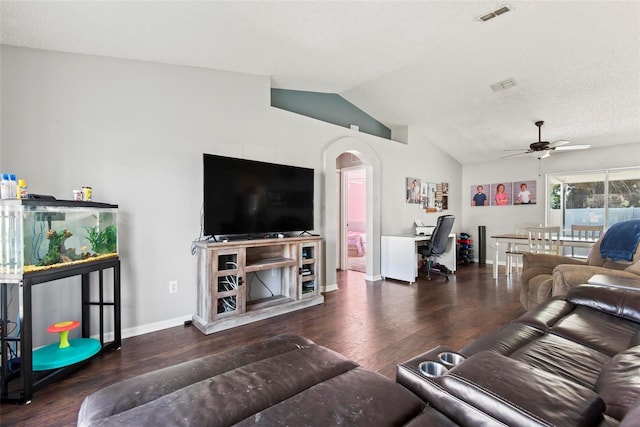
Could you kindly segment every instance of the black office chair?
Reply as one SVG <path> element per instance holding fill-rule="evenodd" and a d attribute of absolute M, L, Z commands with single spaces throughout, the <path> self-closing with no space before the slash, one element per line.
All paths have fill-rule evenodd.
<path fill-rule="evenodd" d="M 440 269 L 432 270 L 433 261 L 439 256 L 445 253 L 447 249 L 448 240 L 450 235 L 455 218 L 453 215 L 443 215 L 438 218 L 437 223 L 430 240 L 423 245 L 418 246 L 418 251 L 422 256 L 422 257 L 427 259 L 427 279 L 431 281 L 431 272 L 444 275 L 447 281 L 449 281 L 449 275 L 451 272 L 446 266 L 441 265 Z"/>

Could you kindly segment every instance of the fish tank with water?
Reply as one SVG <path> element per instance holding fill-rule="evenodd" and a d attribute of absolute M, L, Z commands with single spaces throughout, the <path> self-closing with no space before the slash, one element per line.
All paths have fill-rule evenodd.
<path fill-rule="evenodd" d="M 54 200 L 25 199 L 21 200 L 0 200 L 0 282 L 20 281 L 24 274 L 64 267 L 76 264 L 93 262 L 108 258 L 117 257 L 118 253 L 117 205 L 93 202 Z"/>

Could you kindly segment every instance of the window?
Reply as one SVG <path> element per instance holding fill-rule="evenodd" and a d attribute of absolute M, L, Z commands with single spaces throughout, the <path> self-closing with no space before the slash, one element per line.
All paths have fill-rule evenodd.
<path fill-rule="evenodd" d="M 571 225 L 602 225 L 606 229 L 610 224 L 627 219 L 640 218 L 640 168 L 607 170 L 558 174 L 549 174 L 547 178 L 548 198 L 547 202 L 548 210 L 547 225 L 552 226 L 561 226 L 564 235 L 571 235 Z"/>

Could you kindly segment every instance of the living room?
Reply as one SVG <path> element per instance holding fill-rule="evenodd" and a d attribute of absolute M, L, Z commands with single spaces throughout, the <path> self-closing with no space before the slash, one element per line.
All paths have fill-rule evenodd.
<path fill-rule="evenodd" d="M 119 254 L 122 261 L 122 325 L 124 338 L 173 327 L 191 319 L 196 307 L 196 272 L 190 244 L 200 236 L 202 197 L 202 153 L 207 153 L 307 167 L 315 169 L 315 232 L 323 236 L 325 248 L 325 285 L 329 290 L 339 287 L 336 260 L 337 208 L 335 201 L 335 158 L 345 151 L 355 152 L 370 165 L 374 195 L 372 202 L 373 234 L 366 239 L 373 257 L 365 278 L 376 281 L 380 275 L 379 249 L 375 249 L 381 235 L 411 232 L 416 218 L 434 226 L 438 213 L 429 213 L 405 202 L 404 186 L 407 176 L 450 184 L 448 212 L 456 216 L 454 231 L 475 234 L 479 225 L 486 225 L 488 234 L 508 233 L 520 222 L 545 222 L 545 204 L 481 209 L 469 205 L 469 187 L 480 182 L 533 180 L 544 189 L 546 174 L 640 166 L 640 129 L 629 126 L 629 115 L 639 112 L 638 6 L 634 2 L 624 3 L 632 12 L 620 12 L 625 31 L 619 49 L 596 45 L 598 53 L 610 50 L 610 56 L 592 60 L 611 63 L 610 74 L 598 75 L 597 84 L 604 80 L 621 101 L 613 104 L 598 90 L 575 89 L 578 100 L 561 106 L 552 92 L 569 78 L 563 72 L 545 82 L 550 102 L 528 103 L 521 92 L 496 94 L 495 105 L 478 105 L 479 114 L 452 126 L 464 129 L 483 121 L 482 109 L 496 107 L 503 113 L 508 96 L 523 105 L 519 113 L 490 122 L 493 132 L 509 134 L 513 148 L 525 148 L 538 137 L 533 121 L 545 119 L 544 139 L 594 142 L 589 150 L 561 153 L 539 160 L 528 156 L 500 159 L 507 147 L 499 146 L 483 152 L 483 146 L 492 144 L 490 138 L 469 138 L 467 129 L 447 139 L 434 128 L 432 135 L 412 127 L 411 116 L 388 121 L 405 125 L 403 141 L 389 140 L 271 107 L 270 94 L 276 80 L 268 69 L 245 73 L 191 66 L 176 53 L 176 60 L 149 60 L 149 50 L 137 56 L 118 56 L 107 49 L 84 53 L 80 46 L 58 51 L 51 42 L 67 33 L 63 28 L 37 43 L 21 32 L 9 38 L 22 21 L 22 13 L 43 16 L 18 2 L 3 2 L 1 61 L 2 115 L 2 139 L 0 143 L 0 171 L 10 171 L 27 180 L 31 192 L 71 200 L 72 190 L 84 185 L 93 186 L 94 200 L 118 204 Z M 33 305 L 49 308 L 34 313 L 34 342 L 41 346 L 51 341 L 43 327 L 67 317 L 79 317 L 78 304 L 65 301 L 74 295 L 74 283 L 62 283 L 54 290 L 39 290 Z M 483 90 L 496 81 L 513 75 L 509 67 L 499 75 L 484 75 L 481 58 L 468 58 L 469 63 L 455 68 L 474 69 L 475 77 L 464 80 L 447 95 L 457 102 L 467 94 L 475 100 L 471 86 L 481 80 Z M 458 138 L 467 141 L 469 149 L 480 144 L 479 161 L 462 160 L 442 149 Z M 543 63 L 539 74 L 553 74 L 554 67 L 541 57 L 529 58 L 524 47 L 509 59 L 521 70 Z M 612 135 L 566 122 L 586 122 L 578 114 L 586 116 L 596 130 L 601 119 L 620 131 Z M 343 87 L 340 91 L 355 104 L 366 88 Z M 71 30 L 71 40 L 92 42 L 82 35 L 83 24 Z M 573 108 L 578 104 L 594 104 L 611 111 L 609 116 L 599 115 L 601 109 Z M 444 122 L 455 103 L 451 101 L 434 120 Z M 468 5 L 471 20 L 489 8 Z M 46 22 L 28 21 L 24 28 L 45 30 Z M 529 10 L 516 1 L 511 15 Z M 287 89 L 320 91 L 317 87 L 297 85 Z M 136 44 L 123 29 L 121 44 Z M 179 291 L 169 294 L 167 284 L 176 280 Z M 105 18 L 123 13 L 102 8 Z M 140 26 L 139 39 L 152 37 Z M 623 58 L 635 67 L 619 67 Z M 181 51 L 198 41 L 188 40 Z M 395 103 L 409 97 L 409 89 Z M 89 9 L 77 9 L 80 16 Z"/>

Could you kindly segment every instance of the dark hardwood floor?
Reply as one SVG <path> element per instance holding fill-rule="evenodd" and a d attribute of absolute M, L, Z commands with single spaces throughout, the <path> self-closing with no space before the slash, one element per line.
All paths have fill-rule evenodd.
<path fill-rule="evenodd" d="M 1 404 L 0 425 L 5 426 L 54 426 L 75 425 L 80 404 L 85 396 L 109 384 L 150 371 L 287 332 L 302 335 L 353 359 L 365 367 L 394 379 L 396 364 L 441 344 L 459 348 L 506 323 L 525 311 L 518 302 L 520 289 L 517 275 L 510 279 L 503 275 L 497 281 L 493 279 L 491 267 L 472 264 L 460 268 L 447 284 L 442 276 L 435 276 L 431 282 L 421 279 L 413 285 L 390 280 L 373 283 L 364 282 L 364 274 L 356 272 L 338 272 L 339 290 L 325 295 L 325 304 L 206 336 L 193 327 L 177 327 L 126 339 L 120 350 L 108 351 L 68 377 L 36 391 L 33 401 L 28 405 Z"/>

